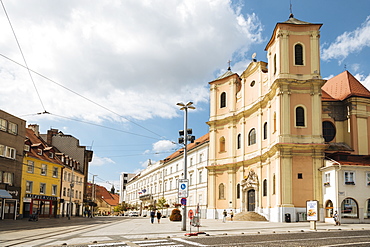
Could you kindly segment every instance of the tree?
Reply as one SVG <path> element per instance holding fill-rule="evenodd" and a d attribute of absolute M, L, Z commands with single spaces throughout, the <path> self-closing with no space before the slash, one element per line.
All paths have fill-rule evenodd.
<path fill-rule="evenodd" d="M 163 196 L 162 198 L 159 198 L 157 202 L 157 208 L 159 209 L 163 209 L 165 204 L 166 204 L 166 200 Z"/>

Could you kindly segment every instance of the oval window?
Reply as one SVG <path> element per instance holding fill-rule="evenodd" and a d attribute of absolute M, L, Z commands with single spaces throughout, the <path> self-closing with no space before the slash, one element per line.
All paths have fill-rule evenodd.
<path fill-rule="evenodd" d="M 335 137 L 336 133 L 336 129 L 333 123 L 329 121 L 325 121 L 322 123 L 323 131 L 323 135 L 325 142 L 329 142 L 332 141 Z"/>
<path fill-rule="evenodd" d="M 255 84 L 255 81 L 253 80 L 250 85 L 252 88 Z"/>

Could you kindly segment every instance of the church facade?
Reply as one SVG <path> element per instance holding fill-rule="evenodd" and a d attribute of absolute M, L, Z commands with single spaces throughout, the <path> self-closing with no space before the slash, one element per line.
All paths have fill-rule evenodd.
<path fill-rule="evenodd" d="M 283 222 L 289 214 L 290 220 L 295 221 L 305 213 L 307 200 L 317 200 L 319 204 L 321 222 L 331 217 L 333 210 L 343 211 L 343 202 L 353 196 L 349 193 L 339 198 L 336 193 L 326 189 L 325 171 L 332 171 L 336 182 L 345 192 L 347 184 L 352 190 L 354 185 L 345 183 L 345 174 L 338 170 L 349 164 L 348 160 L 341 161 L 338 157 L 354 157 L 358 163 L 349 165 L 363 167 L 364 177 L 368 174 L 370 164 L 366 159 L 370 149 L 369 137 L 370 131 L 370 92 L 347 71 L 327 81 L 321 77 L 320 66 L 320 29 L 323 24 L 315 24 L 297 20 L 292 14 L 287 21 L 276 24 L 271 37 L 265 48 L 268 62 L 253 60 L 240 76 L 230 70 L 210 83 L 210 118 L 208 124 L 210 128 L 208 179 L 208 218 L 220 218 L 224 209 L 240 212 L 247 211 L 257 212 L 273 222 Z M 364 214 L 368 213 L 366 197 L 357 203 L 357 219 L 365 219 Z M 370 187 L 364 182 L 361 186 L 370 191 Z"/>

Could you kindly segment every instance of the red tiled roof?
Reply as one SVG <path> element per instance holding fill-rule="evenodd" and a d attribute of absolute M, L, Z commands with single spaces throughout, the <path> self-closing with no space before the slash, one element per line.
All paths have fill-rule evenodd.
<path fill-rule="evenodd" d="M 347 71 L 345 71 L 340 74 L 330 79 L 323 85 L 322 90 L 328 95 L 334 99 L 340 100 L 344 100 L 350 97 L 356 96 L 361 97 L 370 98 L 370 91 L 359 82 L 352 74 Z M 323 100 L 333 100 L 325 96 L 327 98 L 323 98 Z M 324 97 L 324 92 L 323 95 Z"/>
<path fill-rule="evenodd" d="M 99 185 L 95 185 L 96 191 L 96 197 L 99 199 L 103 200 L 108 204 L 111 206 L 115 206 L 119 204 L 119 195 L 110 193 L 105 187 Z"/>
<path fill-rule="evenodd" d="M 190 150 L 194 148 L 199 145 L 201 145 L 206 142 L 209 141 L 209 132 L 201 137 L 195 140 L 194 143 L 191 143 L 187 145 L 187 150 Z M 180 149 L 170 155 L 163 160 L 165 163 L 183 154 L 183 149 L 184 148 Z"/>

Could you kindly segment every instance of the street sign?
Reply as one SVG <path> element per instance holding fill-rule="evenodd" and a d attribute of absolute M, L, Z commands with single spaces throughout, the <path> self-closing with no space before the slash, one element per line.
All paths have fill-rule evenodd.
<path fill-rule="evenodd" d="M 182 206 L 186 206 L 186 202 L 187 202 L 186 198 L 181 198 L 181 204 Z"/>
<path fill-rule="evenodd" d="M 193 210 L 189 210 L 188 212 L 188 216 L 190 220 L 192 220 L 194 216 L 194 214 Z"/>
<path fill-rule="evenodd" d="M 187 198 L 188 196 L 188 179 L 179 179 L 179 184 L 178 197 L 181 198 Z"/>

